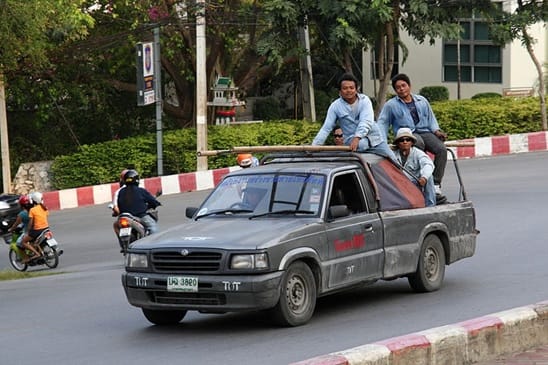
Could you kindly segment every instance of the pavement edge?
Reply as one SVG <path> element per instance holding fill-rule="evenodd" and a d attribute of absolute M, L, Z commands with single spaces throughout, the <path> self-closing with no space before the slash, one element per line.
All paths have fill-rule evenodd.
<path fill-rule="evenodd" d="M 470 364 L 493 359 L 499 356 L 527 350 L 548 343 L 548 300 L 538 303 L 491 314 L 473 319 L 388 339 L 342 351 L 316 357 L 290 364 L 291 365 L 395 365 L 412 364 L 416 365 L 455 364 Z"/>

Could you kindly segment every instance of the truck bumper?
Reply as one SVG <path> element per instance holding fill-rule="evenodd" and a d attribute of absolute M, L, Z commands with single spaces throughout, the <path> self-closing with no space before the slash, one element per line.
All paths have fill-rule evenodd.
<path fill-rule="evenodd" d="M 176 292 L 167 290 L 167 279 L 169 275 L 162 274 L 127 272 L 122 274 L 122 283 L 129 303 L 137 307 L 156 310 L 194 310 L 202 312 L 227 312 L 261 310 L 273 307 L 277 304 L 280 293 L 279 287 L 283 271 L 258 275 L 224 276 L 188 275 L 198 278 L 198 292 Z"/>

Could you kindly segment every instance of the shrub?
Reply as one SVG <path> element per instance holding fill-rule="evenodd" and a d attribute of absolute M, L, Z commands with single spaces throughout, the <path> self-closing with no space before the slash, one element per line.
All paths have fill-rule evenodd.
<path fill-rule="evenodd" d="M 501 94 L 493 92 L 485 92 L 483 93 L 479 93 L 474 95 L 471 99 L 476 100 L 474 99 L 491 98 L 501 98 L 502 96 Z"/>
<path fill-rule="evenodd" d="M 157 176 L 156 134 L 148 134 L 143 136 L 129 138 L 92 145 L 83 145 L 77 153 L 58 157 L 53 161 L 52 170 L 54 189 L 64 189 L 118 181 L 120 171 L 130 165 L 134 166 L 143 178 Z M 508 134 L 532 132 L 542 130 L 538 97 L 518 98 L 494 98 L 474 100 L 442 101 L 432 103 L 432 108 L 440 126 L 452 140 Z M 208 149 L 225 150 L 235 146 L 298 145 L 310 144 L 321 126 L 321 123 L 295 120 L 234 125 L 212 125 L 208 127 Z M 163 132 L 163 161 L 164 175 L 196 171 L 196 130 L 192 128 Z M 208 158 L 208 168 L 213 169 L 236 165 L 234 154 L 220 154 Z"/>
<path fill-rule="evenodd" d="M 444 101 L 449 100 L 449 92 L 447 88 L 443 86 L 428 86 L 420 89 L 419 94 L 423 96 L 429 100 L 431 102 L 440 101 Z"/>

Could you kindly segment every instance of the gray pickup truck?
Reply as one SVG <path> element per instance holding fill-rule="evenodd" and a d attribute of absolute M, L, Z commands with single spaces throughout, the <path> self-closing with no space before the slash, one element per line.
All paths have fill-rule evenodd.
<path fill-rule="evenodd" d="M 458 201 L 425 208 L 422 194 L 400 169 L 388 160 L 373 154 L 325 151 L 280 153 L 264 156 L 260 166 L 228 173 L 199 207 L 186 209 L 187 222 L 132 243 L 128 251 L 122 281 L 129 304 L 140 308 L 150 322 L 160 325 L 177 324 L 190 309 L 204 313 L 268 310 L 277 323 L 287 326 L 297 326 L 307 323 L 313 315 L 318 297 L 382 280 L 407 278 L 412 289 L 419 292 L 435 291 L 442 286 L 446 266 L 474 254 L 477 234 L 474 205 L 466 199 L 462 185 Z"/>

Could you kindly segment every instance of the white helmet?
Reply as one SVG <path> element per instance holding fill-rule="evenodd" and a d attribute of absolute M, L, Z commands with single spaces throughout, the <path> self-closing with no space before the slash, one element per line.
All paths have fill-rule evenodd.
<path fill-rule="evenodd" d="M 30 199 L 31 199 L 33 203 L 37 204 L 41 204 L 43 201 L 43 194 L 40 192 L 34 192 L 30 193 Z"/>

